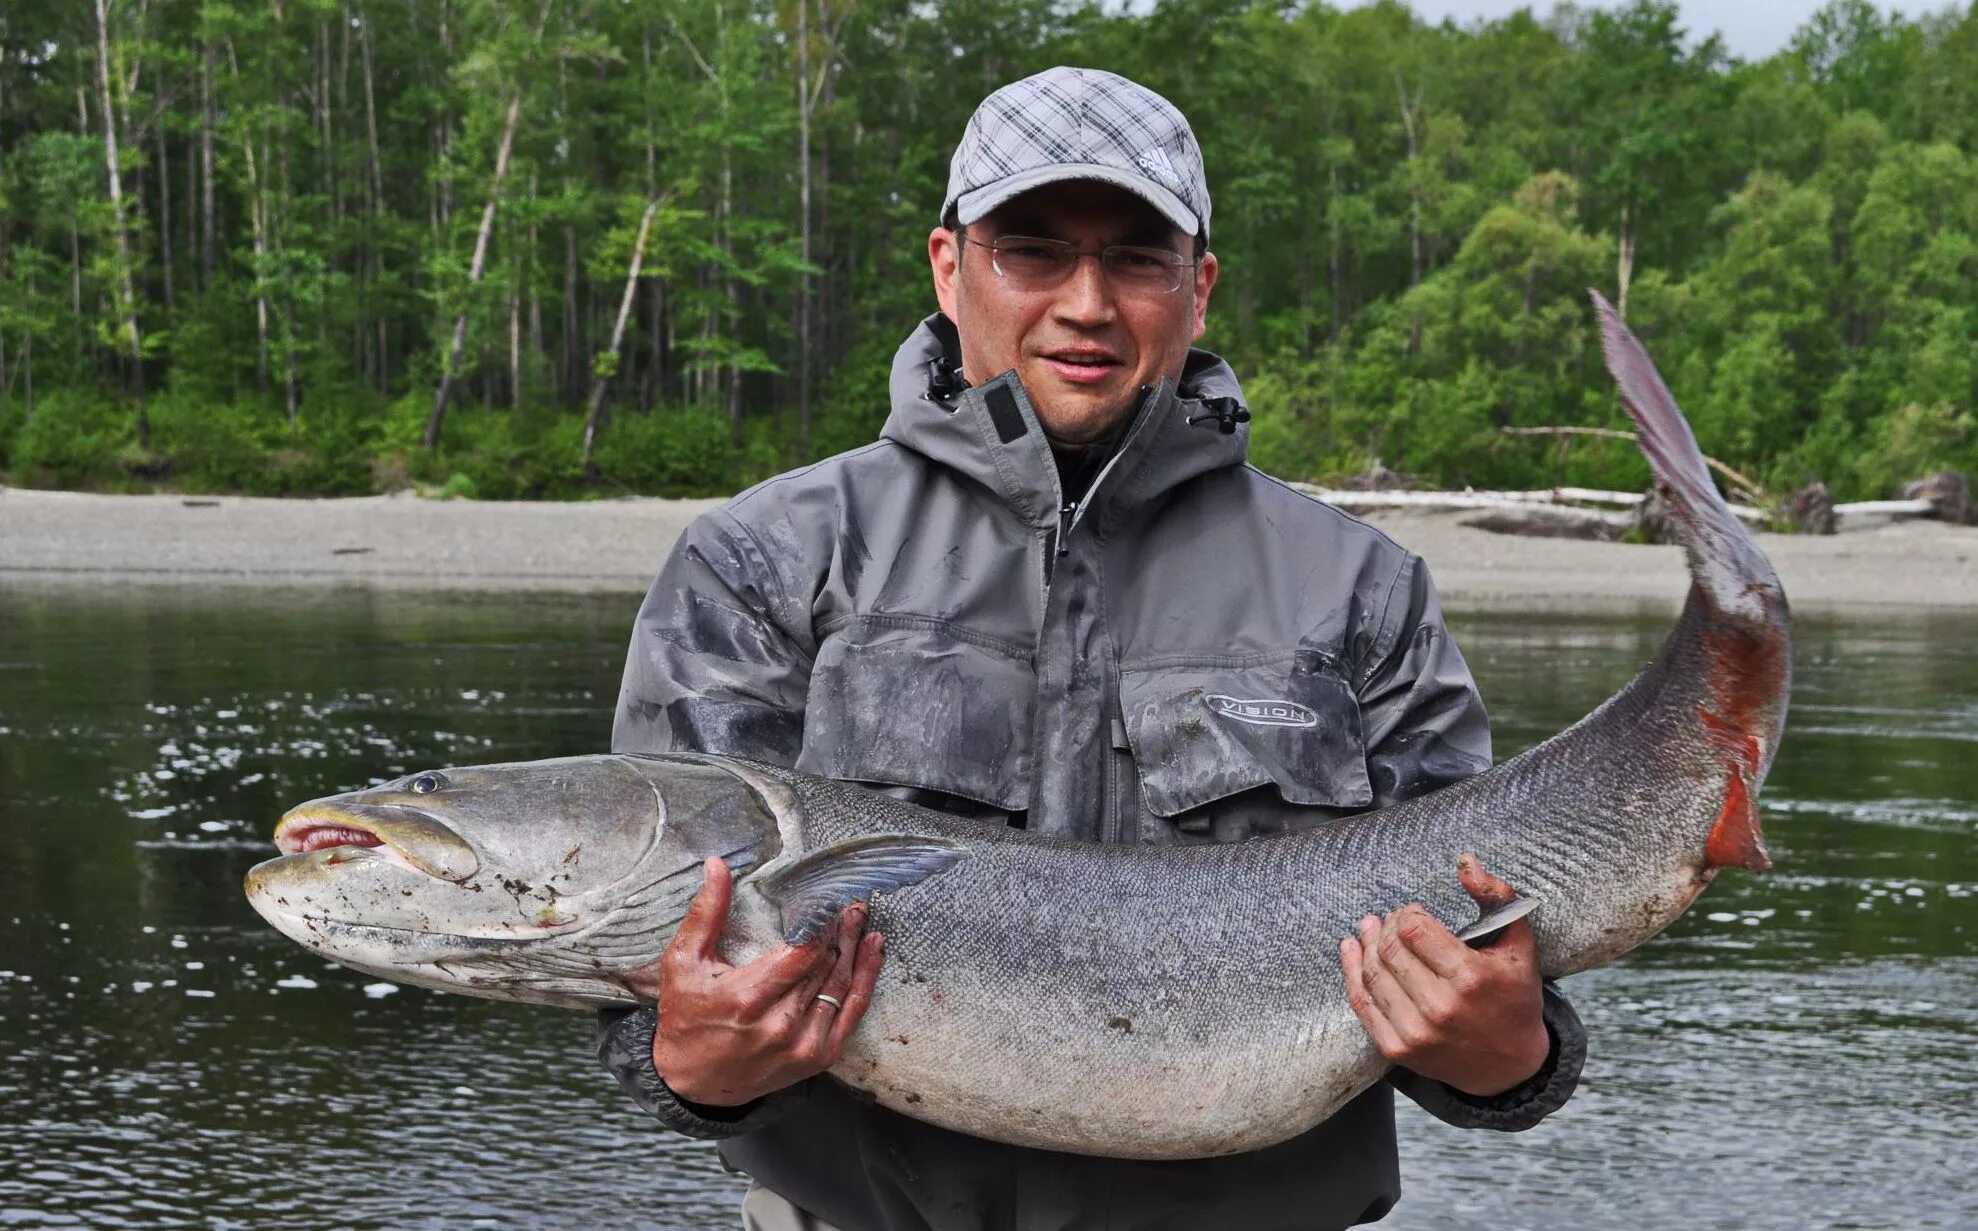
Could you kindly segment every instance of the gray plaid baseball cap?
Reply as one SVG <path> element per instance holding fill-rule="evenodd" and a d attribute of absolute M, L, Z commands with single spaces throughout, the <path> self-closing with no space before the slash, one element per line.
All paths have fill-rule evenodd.
<path fill-rule="evenodd" d="M 972 115 L 954 155 L 941 216 L 946 221 L 951 210 L 962 225 L 970 224 L 1017 195 L 1046 184 L 1071 180 L 1099 180 L 1141 196 L 1183 231 L 1208 242 L 1210 201 L 1200 148 L 1183 114 L 1162 96 L 1115 73 L 1061 65 L 1005 86 L 987 97 Z"/>

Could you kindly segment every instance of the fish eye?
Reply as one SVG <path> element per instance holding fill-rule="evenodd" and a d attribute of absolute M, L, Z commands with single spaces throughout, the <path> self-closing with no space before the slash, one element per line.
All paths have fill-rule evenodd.
<path fill-rule="evenodd" d="M 409 784 L 410 790 L 416 794 L 430 794 L 441 790 L 446 784 L 445 778 L 440 774 L 432 772 L 427 772 L 414 777 Z"/>

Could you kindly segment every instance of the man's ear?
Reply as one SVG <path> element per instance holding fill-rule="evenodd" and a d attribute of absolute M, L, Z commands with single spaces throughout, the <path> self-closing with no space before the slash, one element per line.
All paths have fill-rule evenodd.
<path fill-rule="evenodd" d="M 928 253 L 935 291 L 940 309 L 951 321 L 957 319 L 957 284 L 963 244 L 957 233 L 940 225 L 931 231 L 928 238 Z"/>
<path fill-rule="evenodd" d="M 1210 295 L 1219 275 L 1219 264 L 1213 252 L 1206 252 L 1194 273 L 1194 284 L 1193 321 L 1191 341 L 1200 341 L 1206 329 L 1206 316 Z"/>

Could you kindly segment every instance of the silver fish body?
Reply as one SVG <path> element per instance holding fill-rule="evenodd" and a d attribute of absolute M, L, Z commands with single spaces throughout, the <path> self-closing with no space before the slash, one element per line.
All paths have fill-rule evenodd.
<path fill-rule="evenodd" d="M 718 853 L 741 874 L 723 950 L 739 963 L 813 930 L 848 900 L 867 900 L 888 944 L 880 989 L 833 1075 L 903 1113 L 959 1131 L 1027 1146 L 1140 1159 L 1200 1157 L 1261 1148 L 1314 1126 L 1386 1071 L 1348 1005 L 1336 947 L 1361 916 L 1417 901 L 1454 927 L 1477 914 L 1454 875 L 1465 850 L 1541 905 L 1531 917 L 1545 974 L 1560 977 L 1616 958 L 1673 922 L 1723 866 L 1766 868 L 1755 799 L 1783 728 L 1789 673 L 1789 619 L 1776 575 L 1710 484 L 1700 453 L 1647 358 L 1602 301 L 1608 361 L 1689 547 L 1694 589 L 1663 653 L 1616 696 L 1554 739 L 1475 778 L 1398 806 L 1299 833 L 1216 847 L 1091 846 L 971 823 L 850 785 L 715 755 L 601 756 L 440 771 L 298 807 L 277 831 L 284 854 L 248 874 L 249 899 L 279 929 L 324 956 L 391 980 L 575 1007 L 633 1002 L 623 976 L 660 955 L 700 883 L 702 859 Z"/>

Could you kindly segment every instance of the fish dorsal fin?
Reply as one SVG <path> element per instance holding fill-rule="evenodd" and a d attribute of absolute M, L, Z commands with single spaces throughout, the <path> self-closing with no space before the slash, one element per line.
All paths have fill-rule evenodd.
<path fill-rule="evenodd" d="M 873 894 L 916 884 L 952 866 L 966 854 L 961 845 L 941 839 L 898 835 L 874 835 L 852 839 L 813 851 L 756 882 L 760 892 L 778 906 L 786 943 L 803 944 L 816 936 L 833 917 L 853 902 L 869 900 Z"/>

